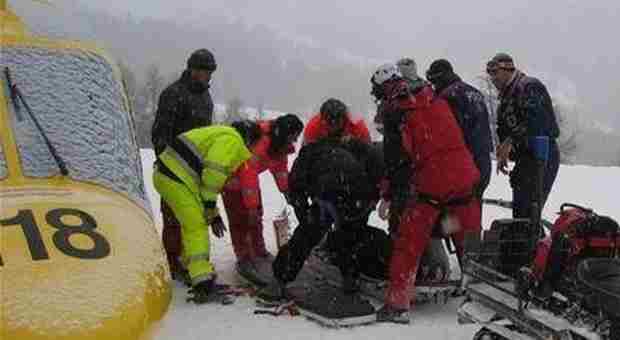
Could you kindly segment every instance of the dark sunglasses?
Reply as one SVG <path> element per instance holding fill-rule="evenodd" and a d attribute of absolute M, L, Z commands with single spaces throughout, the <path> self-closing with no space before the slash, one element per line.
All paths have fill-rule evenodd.
<path fill-rule="evenodd" d="M 488 68 L 487 67 L 486 72 L 488 75 L 493 77 L 494 76 L 498 73 L 499 69 L 500 68 Z"/>
<path fill-rule="evenodd" d="M 512 71 L 516 70 L 514 69 L 516 68 L 498 67 L 494 67 L 496 68 L 487 68 L 486 71 L 488 75 L 493 77 L 497 74 L 499 70 Z"/>

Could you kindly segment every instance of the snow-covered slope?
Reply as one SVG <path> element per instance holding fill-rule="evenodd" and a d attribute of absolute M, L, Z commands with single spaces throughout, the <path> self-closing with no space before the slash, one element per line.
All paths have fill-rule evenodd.
<path fill-rule="evenodd" d="M 426 305 L 415 309 L 412 324 L 407 326 L 388 324 L 377 324 L 348 329 L 326 329 L 301 317 L 277 317 L 253 315 L 253 302 L 248 298 L 241 298 L 232 306 L 207 305 L 197 306 L 185 302 L 186 292 L 182 285 L 176 284 L 172 304 L 156 339 L 189 340 L 216 339 L 334 339 L 341 340 L 352 339 L 356 340 L 371 339 L 445 339 L 470 340 L 477 329 L 475 326 L 459 326 L 456 321 L 456 310 L 461 300 L 454 300 L 445 305 Z M 609 215 L 616 219 L 620 219 L 620 204 L 616 201 L 617 179 L 620 174 L 620 168 L 612 167 L 562 166 L 555 186 L 543 215 L 548 219 L 554 219 L 554 215 L 562 202 L 570 202 L 592 207 L 599 213 Z M 273 179 L 265 174 L 261 179 L 265 208 L 265 238 L 270 250 L 275 252 L 275 243 L 271 227 L 272 218 L 284 207 L 284 200 L 278 192 Z M 235 260 L 228 234 L 222 239 L 212 238 L 212 257 L 222 281 L 236 282 L 233 266 Z M 155 211 L 159 209 L 159 198 L 152 186 L 151 178 L 153 157 L 152 150 L 142 150 L 146 187 Z M 495 175 L 492 180 L 486 196 L 494 197 L 511 198 L 507 177 Z M 509 212 L 500 208 L 492 207 L 484 207 L 484 225 L 488 226 L 493 219 L 508 216 Z M 371 224 L 383 227 L 383 223 L 374 214 L 371 219 Z"/>

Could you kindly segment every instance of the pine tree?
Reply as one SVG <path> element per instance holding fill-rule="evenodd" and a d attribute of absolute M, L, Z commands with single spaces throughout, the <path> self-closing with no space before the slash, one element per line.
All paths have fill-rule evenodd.
<path fill-rule="evenodd" d="M 151 130 L 157 108 L 157 104 L 159 96 L 164 87 L 164 79 L 157 65 L 150 65 L 147 70 L 144 84 L 140 90 L 139 94 L 136 99 L 136 120 L 138 140 L 141 147 L 150 147 L 151 139 Z"/>

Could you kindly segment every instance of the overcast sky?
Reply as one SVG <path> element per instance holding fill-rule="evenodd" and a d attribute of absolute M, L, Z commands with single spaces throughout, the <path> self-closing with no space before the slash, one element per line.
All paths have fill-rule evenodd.
<path fill-rule="evenodd" d="M 550 79 L 548 86 L 558 88 L 586 107 L 589 115 L 620 127 L 620 108 L 618 72 L 620 47 L 616 36 L 620 30 L 620 0 L 578 1 L 574 0 L 464 1 L 426 1 L 422 2 L 399 0 L 368 1 L 358 0 L 207 0 L 184 0 L 176 1 L 142 0 L 76 0 L 121 14 L 131 13 L 135 17 L 149 16 L 172 19 L 180 23 L 198 20 L 205 13 L 243 18 L 245 22 L 263 24 L 322 45 L 374 60 L 391 60 L 406 55 L 414 57 L 423 72 L 434 58 L 445 57 L 452 61 L 457 71 L 469 78 L 483 71 L 485 61 L 500 50 L 512 54 L 518 67 L 535 76 Z"/>

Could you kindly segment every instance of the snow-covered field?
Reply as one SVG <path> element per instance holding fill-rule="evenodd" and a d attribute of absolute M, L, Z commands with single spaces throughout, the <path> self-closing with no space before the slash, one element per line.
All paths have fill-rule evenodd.
<path fill-rule="evenodd" d="M 456 339 L 469 340 L 478 328 L 473 326 L 459 326 L 456 321 L 456 311 L 461 299 L 453 300 L 445 305 L 427 305 L 414 309 L 411 325 L 378 324 L 342 329 L 331 329 L 322 327 L 301 317 L 275 316 L 253 315 L 254 305 L 252 299 L 245 297 L 239 298 L 233 306 L 207 305 L 199 306 L 185 302 L 186 292 L 180 284 L 176 284 L 172 303 L 157 335 L 156 340 L 172 339 L 177 340 L 232 339 L 240 340 L 255 339 L 336 339 L 340 340 L 385 339 Z M 544 211 L 544 217 L 552 221 L 562 202 L 570 202 L 594 208 L 597 213 L 608 215 L 620 221 L 620 203 L 616 201 L 620 168 L 614 167 L 562 166 L 554 187 Z M 265 239 L 270 250 L 275 253 L 275 242 L 271 226 L 272 219 L 285 205 L 270 174 L 266 173 L 260 177 L 265 208 Z M 234 272 L 234 258 L 230 239 L 228 235 L 221 239 L 212 237 L 212 259 L 223 282 L 237 282 Z M 159 214 L 159 197 L 153 188 L 151 180 L 153 157 L 152 150 L 142 150 L 146 188 L 152 204 L 158 226 L 162 224 Z M 494 175 L 485 197 L 511 199 L 507 177 Z M 509 216 L 509 211 L 500 208 L 484 206 L 484 226 L 489 226 L 491 221 L 496 218 Z M 374 214 L 371 218 L 371 225 L 385 226 Z"/>

